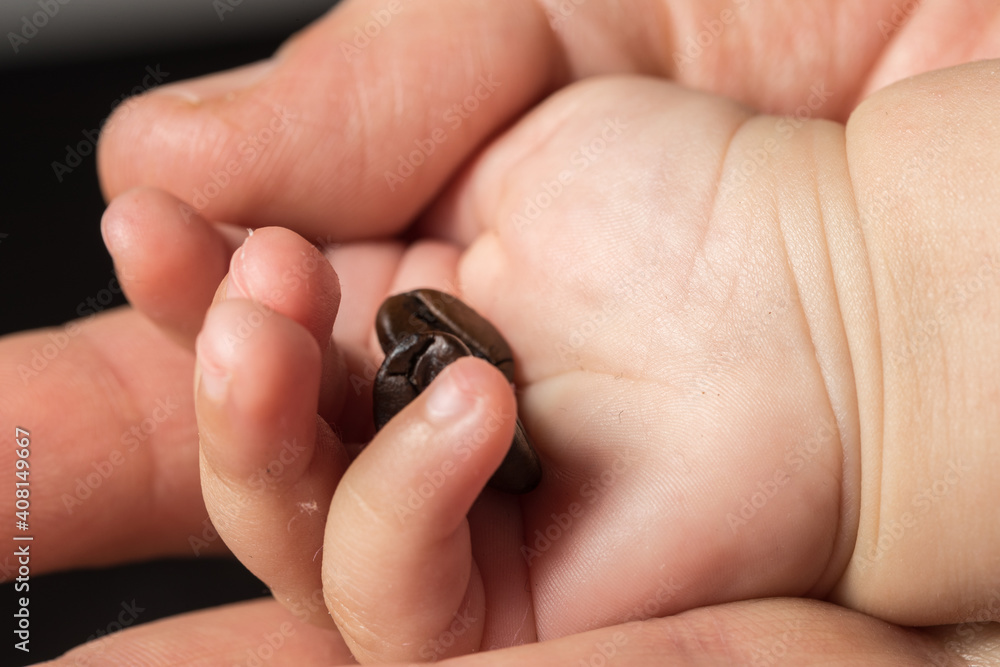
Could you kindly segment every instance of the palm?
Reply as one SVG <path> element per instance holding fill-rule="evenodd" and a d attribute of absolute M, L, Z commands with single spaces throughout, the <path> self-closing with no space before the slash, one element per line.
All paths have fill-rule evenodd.
<path fill-rule="evenodd" d="M 496 533 L 522 535 L 517 578 L 506 569 L 478 562 L 487 585 L 517 587 L 530 583 L 539 636 L 545 638 L 711 603 L 769 595 L 803 595 L 832 585 L 827 570 L 837 534 L 841 453 L 835 420 L 814 362 L 811 343 L 770 217 L 747 224 L 747 211 L 727 198 L 713 215 L 709 203 L 719 184 L 719 164 L 726 139 L 747 116 L 734 106 L 649 81 L 599 82 L 547 105 L 488 150 L 469 176 L 423 224 L 451 229 L 471 241 L 457 261 L 455 282 L 468 302 L 499 326 L 515 350 L 520 378 L 520 411 L 544 455 L 546 478 L 540 489 L 522 502 L 522 513 L 505 512 L 511 524 Z M 549 125 L 567 103 L 587 109 L 555 128 Z M 783 457 L 798 446 L 807 458 L 792 468 Z M 629 99 L 627 115 L 617 117 L 609 100 Z M 547 130 L 544 152 L 532 150 L 541 126 Z M 516 506 L 518 500 L 491 495 L 481 501 Z M 579 610 L 573 600 L 594 600 L 593 609 Z M 597 138 L 589 158 L 577 151 Z M 480 544 L 473 551 L 489 555 L 497 550 Z"/>

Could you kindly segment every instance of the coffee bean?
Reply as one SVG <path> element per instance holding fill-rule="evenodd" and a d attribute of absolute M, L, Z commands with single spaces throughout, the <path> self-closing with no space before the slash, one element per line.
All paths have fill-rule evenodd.
<path fill-rule="evenodd" d="M 385 360 L 376 375 L 373 408 L 376 429 L 380 429 L 427 387 L 444 367 L 462 357 L 471 355 L 469 348 L 457 337 L 441 332 L 414 334 L 402 339 L 394 348 L 390 349 Z"/>
<path fill-rule="evenodd" d="M 421 289 L 392 296 L 384 301 L 376 316 L 376 329 L 381 347 L 387 355 L 401 340 L 413 334 L 436 332 L 448 333 L 459 338 L 470 350 L 473 355 L 488 361 L 501 370 L 510 382 L 514 382 L 513 354 L 505 339 L 493 325 L 471 308 L 455 297 L 433 289 Z"/>
<path fill-rule="evenodd" d="M 496 328 L 472 309 L 454 297 L 429 288 L 391 296 L 382 304 L 376 317 L 376 332 L 386 358 L 376 375 L 373 392 L 373 408 L 376 428 L 380 429 L 427 387 L 444 367 L 462 357 L 472 355 L 486 360 L 501 370 L 511 383 L 514 375 L 513 356 L 508 344 Z M 537 486 L 541 478 L 541 462 L 518 418 L 512 444 L 499 468 L 490 479 L 489 486 L 510 493 L 527 493 Z"/>

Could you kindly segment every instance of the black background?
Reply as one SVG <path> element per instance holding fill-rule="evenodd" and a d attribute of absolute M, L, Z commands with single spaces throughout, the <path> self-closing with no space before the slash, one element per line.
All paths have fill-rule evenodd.
<path fill-rule="evenodd" d="M 16 68 L 1 71 L 0 180 L 3 196 L 0 221 L 0 334 L 61 324 L 75 318 L 80 303 L 106 289 L 115 274 L 99 233 L 99 221 L 105 206 L 99 190 L 93 152 L 59 182 L 51 163 L 65 161 L 67 149 L 85 139 L 83 132 L 98 128 L 111 111 L 113 103 L 142 81 L 147 66 L 169 73 L 167 83 L 257 60 L 270 55 L 290 33 L 316 19 L 316 14 L 296 16 L 267 33 L 238 38 L 220 35 L 219 44 L 181 44 L 171 51 L 137 52 L 109 59 Z M 124 604 L 143 608 L 135 623 L 144 623 L 189 610 L 266 595 L 266 587 L 234 560 L 204 558 L 136 564 L 102 570 L 67 572 L 30 578 L 31 653 L 14 650 L 13 615 L 18 595 L 11 584 L 0 587 L 4 621 L 0 625 L 1 665 L 23 665 L 57 657 L 72 647 L 115 629 Z M 234 13 L 223 29 L 238 32 L 239 11 Z M 3 386 L 0 393 L 19 391 L 17 386 Z M 110 308 L 125 303 L 120 294 Z"/>

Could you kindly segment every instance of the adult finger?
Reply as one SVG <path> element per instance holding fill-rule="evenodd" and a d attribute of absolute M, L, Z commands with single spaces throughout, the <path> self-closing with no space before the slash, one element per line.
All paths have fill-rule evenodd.
<path fill-rule="evenodd" d="M 500 650 L 489 650 L 447 661 L 454 667 L 546 667 L 550 665 L 621 665 L 625 667 L 652 665 L 744 665 L 854 664 L 875 667 L 921 666 L 956 667 L 998 664 L 997 631 L 988 625 L 946 626 L 927 633 L 899 627 L 825 603 L 807 600 L 779 598 L 741 602 L 693 610 L 676 616 L 603 628 L 550 641 Z M 253 659 L 275 665 L 331 665 L 354 664 L 346 647 L 336 634 L 298 622 L 272 600 L 259 600 L 178 616 L 110 635 L 86 644 L 49 663 L 47 667 L 68 667 L 79 664 L 174 664 L 186 660 L 207 666 L 251 663 Z"/>
<path fill-rule="evenodd" d="M 194 339 L 202 325 L 205 313 L 220 282 L 226 274 L 231 254 L 246 236 L 246 230 L 208 223 L 192 207 L 164 192 L 153 188 L 136 188 L 121 195 L 111 202 L 102 219 L 101 228 L 105 243 L 114 261 L 118 279 L 131 305 L 144 314 L 188 349 L 193 349 Z"/>
<path fill-rule="evenodd" d="M 79 665 L 139 665 L 182 664 L 212 666 L 257 665 L 306 667 L 356 664 L 349 651 L 335 631 L 322 629 L 296 618 L 272 599 L 262 599 L 179 615 L 107 635 L 71 650 L 58 659 L 45 663 L 49 667 L 75 667 Z"/>
<path fill-rule="evenodd" d="M 541 667 L 554 664 L 573 665 L 696 665 L 700 666 L 845 664 L 883 667 L 936 665 L 953 667 L 995 663 L 966 661 L 964 655 L 986 656 L 996 661 L 995 631 L 982 631 L 970 641 L 957 637 L 953 628 L 935 635 L 897 626 L 831 604 L 805 599 L 775 598 L 704 607 L 673 616 L 598 629 L 545 642 L 455 659 L 455 667 Z"/>
<path fill-rule="evenodd" d="M 143 317 L 130 309 L 118 309 L 59 327 L 21 333 L 0 339 L 0 377 L 7 390 L 0 405 L 0 421 L 13 446 L 0 450 L 0 468 L 9 480 L 22 471 L 29 490 L 27 528 L 17 534 L 32 537 L 31 574 L 70 568 L 101 566 L 157 557 L 221 553 L 225 548 L 211 525 L 201 497 L 198 475 L 197 439 L 191 390 L 194 357 L 171 342 Z M 27 467 L 18 467 L 13 440 L 16 427 L 28 431 Z M 9 580 L 17 575 L 17 558 L 9 554 L 0 559 L 0 579 Z M 3 506 L 12 518 L 16 509 L 13 492 L 4 497 Z"/>
<path fill-rule="evenodd" d="M 110 198 L 138 184 L 153 184 L 188 202 L 206 218 L 255 227 L 281 223 L 313 239 L 330 234 L 333 241 L 394 232 L 424 206 L 474 148 L 552 85 L 557 49 L 542 12 L 532 3 L 521 0 L 512 9 L 490 2 L 388 3 L 377 0 L 346 2 L 290 42 L 270 61 L 208 79 L 164 87 L 126 105 L 107 122 L 98 156 L 105 194 Z M 375 14 L 389 23 L 361 49 L 353 45 L 356 33 L 362 33 Z M 510 35 L 517 35 L 520 46 L 512 48 Z"/>
<path fill-rule="evenodd" d="M 358 0 L 344 3 L 291 41 L 272 59 L 225 73 L 157 89 L 122 106 L 105 127 L 97 154 L 104 192 L 110 198 L 138 184 L 155 185 L 192 204 L 207 219 L 250 226 L 285 225 L 311 238 L 342 240 L 395 234 L 426 206 L 457 169 L 488 139 L 546 94 L 572 80 L 600 73 L 637 72 L 670 77 L 690 86 L 725 94 L 768 111 L 845 118 L 886 41 L 873 26 L 892 13 L 893 2 L 824 2 L 783 8 L 780 23 L 766 4 L 724 0 L 692 3 L 687 1 L 554 3 L 544 10 L 531 0 L 417 3 Z M 796 49 L 804 41 L 815 45 L 806 59 Z M 789 40 L 781 33 L 793 28 L 798 39 Z"/>

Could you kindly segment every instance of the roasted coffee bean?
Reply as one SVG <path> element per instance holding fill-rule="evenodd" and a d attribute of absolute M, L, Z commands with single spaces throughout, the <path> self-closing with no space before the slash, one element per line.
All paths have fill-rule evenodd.
<path fill-rule="evenodd" d="M 431 289 L 423 289 L 389 297 L 381 306 L 376 318 L 376 332 L 386 357 L 374 380 L 373 408 L 376 428 L 380 429 L 429 385 L 443 368 L 463 356 L 474 355 L 492 363 L 513 383 L 513 357 L 510 347 L 493 325 L 455 297 Z M 517 419 L 512 444 L 499 468 L 490 479 L 489 486 L 510 493 L 527 493 L 536 487 L 541 477 L 540 461 L 519 419 Z"/>
<path fill-rule="evenodd" d="M 385 360 L 376 375 L 373 408 L 376 429 L 380 429 L 427 387 L 444 367 L 462 357 L 471 355 L 469 348 L 457 337 L 441 332 L 409 335 L 389 351 Z"/>
<path fill-rule="evenodd" d="M 376 316 L 376 330 L 383 352 L 387 354 L 403 339 L 413 334 L 436 332 L 448 333 L 457 337 L 468 347 L 473 355 L 488 361 L 501 370 L 510 382 L 514 383 L 514 369 L 512 352 L 506 341 L 495 327 L 471 308 L 453 296 L 431 289 L 421 289 L 388 297 L 383 303 Z"/>

